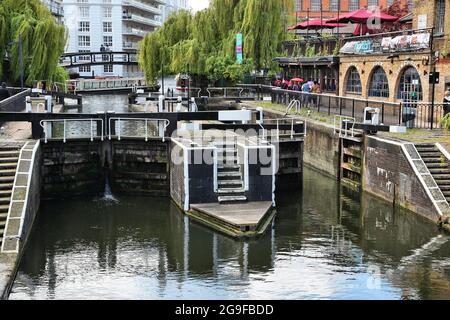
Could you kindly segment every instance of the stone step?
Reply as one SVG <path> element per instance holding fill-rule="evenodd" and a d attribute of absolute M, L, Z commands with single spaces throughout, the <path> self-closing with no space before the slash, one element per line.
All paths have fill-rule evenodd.
<path fill-rule="evenodd" d="M 19 151 L 17 150 L 2 150 L 4 149 L 0 150 L 0 158 L 5 158 L 18 157 L 19 155 Z"/>
<path fill-rule="evenodd" d="M 438 174 L 450 174 L 450 168 L 429 168 L 429 171 L 433 174 L 431 175 Z"/>
<path fill-rule="evenodd" d="M 11 176 L 15 176 L 16 172 L 16 170 L 14 169 L 0 169 L 0 176 L 6 177 Z"/>
<path fill-rule="evenodd" d="M 441 157 L 436 157 L 432 158 L 422 158 L 425 163 L 428 167 L 428 164 L 433 163 L 445 164 L 445 162 L 443 162 Z"/>
<path fill-rule="evenodd" d="M 219 165 L 218 168 L 219 172 L 240 172 L 241 167 L 238 165 Z"/>
<path fill-rule="evenodd" d="M 9 205 L 0 205 L 0 213 L 7 213 L 9 210 Z"/>
<path fill-rule="evenodd" d="M 17 166 L 17 162 L 13 163 L 0 163 L 0 170 L 3 170 L 12 169 L 16 170 Z"/>
<path fill-rule="evenodd" d="M 7 190 L 11 191 L 13 187 L 13 183 L 0 183 L 0 190 L 4 190 L 9 191 Z"/>
<path fill-rule="evenodd" d="M 240 203 L 245 202 L 247 201 L 247 197 L 243 196 L 219 196 L 218 199 L 219 203 L 223 204 Z"/>
<path fill-rule="evenodd" d="M 7 190 L 0 190 L 0 197 L 11 197 L 12 191 L 11 189 Z"/>
<path fill-rule="evenodd" d="M 231 155 L 235 155 L 237 154 L 237 150 L 235 149 L 218 149 L 218 152 L 217 150 L 218 155 L 223 155 L 227 156 Z"/>
<path fill-rule="evenodd" d="M 5 184 L 13 183 L 15 178 L 15 176 L 0 176 L 0 184 L 4 184 L 7 183 Z"/>
<path fill-rule="evenodd" d="M 0 216 L 0 220 L 6 220 L 7 218 L 8 213 L 1 213 Z"/>
<path fill-rule="evenodd" d="M 446 174 L 435 174 L 437 175 L 433 175 L 433 177 L 436 181 L 450 181 L 450 175 Z M 441 182 L 437 182 L 439 183 Z"/>
<path fill-rule="evenodd" d="M 421 157 L 426 159 L 427 158 L 439 158 L 441 157 L 441 153 L 438 151 L 434 152 L 419 152 L 419 153 Z"/>
<path fill-rule="evenodd" d="M 0 158 L 0 164 L 3 163 L 17 163 L 19 159 L 18 157 L 6 157 L 4 158 Z"/>
<path fill-rule="evenodd" d="M 242 188 L 243 186 L 243 181 L 241 180 L 224 180 L 218 182 L 219 187 L 223 188 L 227 187 L 228 188 Z"/>
<path fill-rule="evenodd" d="M 449 168 L 449 165 L 446 163 L 428 163 L 427 166 L 430 170 L 436 168 Z"/>
<path fill-rule="evenodd" d="M 222 188 L 218 190 L 219 196 L 225 196 L 229 195 L 238 196 L 245 196 L 245 191 L 242 187 L 240 188 Z"/>
<path fill-rule="evenodd" d="M 0 197 L 0 205 L 6 205 L 10 203 L 11 197 Z"/>
<path fill-rule="evenodd" d="M 238 180 L 238 179 L 242 180 L 242 177 L 240 172 L 219 172 L 218 175 L 218 179 L 223 181 L 224 180 Z"/>
<path fill-rule="evenodd" d="M 450 183 L 446 185 L 441 185 L 438 187 L 442 190 L 441 191 L 445 192 L 449 191 L 447 192 L 450 192 Z"/>
<path fill-rule="evenodd" d="M 3 229 L 5 228 L 6 224 L 6 220 L 2 220 L 4 221 L 0 221 L 0 228 Z"/>
<path fill-rule="evenodd" d="M 443 187 L 444 188 L 450 187 L 450 178 L 447 180 L 437 180 L 435 179 L 437 184 L 438 184 L 442 191 Z"/>

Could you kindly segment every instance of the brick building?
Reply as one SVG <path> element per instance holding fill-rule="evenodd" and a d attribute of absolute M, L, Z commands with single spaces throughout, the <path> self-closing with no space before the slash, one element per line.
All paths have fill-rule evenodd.
<path fill-rule="evenodd" d="M 435 94 L 435 103 L 443 100 L 445 90 L 450 88 L 450 58 L 448 50 L 450 46 L 450 19 L 445 19 L 445 15 L 450 16 L 450 0 L 441 0 L 425 1 L 415 0 L 413 8 L 413 30 L 403 32 L 396 34 L 386 34 L 357 37 L 346 39 L 340 51 L 339 82 L 339 95 L 387 101 L 398 101 L 431 102 L 432 98 L 432 87 L 429 80 L 430 74 L 435 67 L 437 72 L 440 72 L 440 83 L 436 85 Z"/>

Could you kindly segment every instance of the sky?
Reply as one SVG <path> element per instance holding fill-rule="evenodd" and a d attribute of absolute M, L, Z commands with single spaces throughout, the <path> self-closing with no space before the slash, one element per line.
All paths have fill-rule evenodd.
<path fill-rule="evenodd" d="M 189 4 L 192 8 L 194 12 L 201 10 L 209 6 L 209 0 L 189 0 Z"/>

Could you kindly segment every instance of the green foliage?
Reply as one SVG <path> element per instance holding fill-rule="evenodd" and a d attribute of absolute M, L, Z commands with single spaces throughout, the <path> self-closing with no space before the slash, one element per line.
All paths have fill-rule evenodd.
<path fill-rule="evenodd" d="M 450 114 L 448 114 L 441 120 L 441 124 L 444 129 L 449 130 L 450 130 Z"/>
<path fill-rule="evenodd" d="M 65 28 L 57 23 L 47 8 L 38 0 L 3 0 L 0 4 L 0 58 L 2 62 L 0 69 L 0 77 L 4 68 L 3 59 L 7 54 L 10 60 L 10 68 L 9 81 L 17 82 L 20 78 L 20 51 L 19 40 L 22 39 L 22 46 L 25 82 L 30 85 L 34 80 L 46 79 L 44 80 L 57 81 L 68 78 L 68 73 L 58 66 L 59 58 L 64 51 L 67 37 Z"/>
<path fill-rule="evenodd" d="M 311 45 L 308 43 L 305 50 L 305 56 L 308 57 L 315 57 L 316 55 L 316 48 L 314 44 Z"/>
<path fill-rule="evenodd" d="M 155 81 L 160 75 L 162 65 L 167 73 L 185 73 L 189 70 L 190 74 L 206 75 L 212 83 L 223 79 L 233 83 L 242 80 L 244 75 L 254 70 L 278 68 L 272 61 L 274 57 L 282 52 L 282 42 L 287 36 L 286 28 L 289 23 L 290 12 L 293 12 L 293 0 L 211 0 L 209 7 L 195 14 L 187 11 L 182 11 L 172 14 L 162 27 L 156 32 L 147 34 L 140 47 L 139 61 L 148 81 Z M 236 33 L 242 33 L 244 40 L 244 61 L 242 65 L 236 62 L 235 52 L 236 38 Z"/>

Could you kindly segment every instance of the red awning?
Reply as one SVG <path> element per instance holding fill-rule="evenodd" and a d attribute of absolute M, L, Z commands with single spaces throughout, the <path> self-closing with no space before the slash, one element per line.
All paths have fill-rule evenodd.
<path fill-rule="evenodd" d="M 328 23 L 328 20 L 324 20 L 316 19 L 315 20 L 311 20 L 305 21 L 294 26 L 289 27 L 288 30 L 295 30 L 316 29 L 331 29 L 339 27 L 346 27 L 346 25 L 345 24 L 333 23 Z"/>
<path fill-rule="evenodd" d="M 360 9 L 343 15 L 338 18 L 337 17 L 332 19 L 328 20 L 328 22 L 337 23 L 350 23 L 348 22 L 357 23 L 366 23 L 371 19 L 373 19 L 375 23 L 377 20 L 381 22 L 394 22 L 398 21 L 399 17 L 389 15 L 384 13 L 379 10 Z"/>

